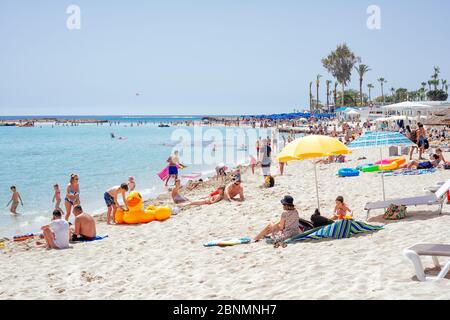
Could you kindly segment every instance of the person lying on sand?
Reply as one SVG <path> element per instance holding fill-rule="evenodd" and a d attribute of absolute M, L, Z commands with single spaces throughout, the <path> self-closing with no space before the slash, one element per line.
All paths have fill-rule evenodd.
<path fill-rule="evenodd" d="M 430 157 L 430 161 L 424 161 L 420 162 L 415 160 L 409 162 L 404 168 L 409 169 L 417 168 L 418 169 L 429 169 L 438 167 L 441 161 L 439 155 L 435 154 L 434 154 Z"/>
<path fill-rule="evenodd" d="M 72 241 L 93 241 L 96 237 L 96 226 L 95 221 L 92 216 L 88 214 L 83 212 L 81 205 L 76 205 L 73 211 L 75 218 L 75 226 L 70 228 Z"/>
<path fill-rule="evenodd" d="M 186 189 L 189 191 L 191 191 L 197 188 L 202 185 L 204 181 L 202 180 L 204 179 L 200 179 L 197 181 L 189 180 L 186 186 Z"/>
<path fill-rule="evenodd" d="M 179 193 L 181 187 L 181 183 L 180 179 L 176 179 L 175 183 L 175 187 L 173 189 L 171 194 L 173 202 L 176 204 L 179 204 L 184 203 L 189 201 L 188 199 L 183 196 Z"/>
<path fill-rule="evenodd" d="M 279 222 L 274 224 L 270 224 L 265 227 L 254 239 L 255 243 L 261 240 L 266 236 L 271 235 L 275 242 L 275 247 L 279 247 L 280 243 L 284 248 L 287 244 L 281 243 L 285 240 L 295 236 L 299 234 L 304 231 L 300 228 L 299 218 L 299 214 L 294 205 L 294 199 L 290 196 L 285 196 L 281 201 L 284 211 Z"/>
<path fill-rule="evenodd" d="M 244 196 L 244 192 L 240 179 L 233 179 L 233 181 L 225 187 L 224 195 L 224 199 L 230 201 L 232 200 L 237 201 L 241 201 L 241 202 L 245 200 Z M 239 194 L 239 199 L 234 199 L 238 196 Z"/>
<path fill-rule="evenodd" d="M 334 214 L 331 218 L 331 220 L 335 221 L 338 220 L 344 220 L 347 215 L 347 213 L 350 213 L 350 217 L 352 217 L 352 212 L 344 202 L 344 198 L 342 196 L 338 196 L 335 201 L 336 204 L 334 210 Z"/>
<path fill-rule="evenodd" d="M 187 202 L 189 203 L 184 203 L 179 205 L 180 207 L 193 206 L 209 205 L 220 202 L 224 197 L 224 187 L 220 187 L 217 191 L 218 192 L 217 194 L 213 193 L 215 195 L 210 195 L 207 199 L 195 201 Z"/>
<path fill-rule="evenodd" d="M 69 235 L 70 233 L 69 228 L 69 224 L 66 220 L 62 219 L 62 212 L 58 209 L 53 210 L 53 215 L 52 222 L 48 225 L 42 226 L 41 229 L 43 232 L 45 243 L 46 249 L 65 249 L 69 247 Z M 41 243 L 37 241 L 36 245 L 41 245 Z"/>

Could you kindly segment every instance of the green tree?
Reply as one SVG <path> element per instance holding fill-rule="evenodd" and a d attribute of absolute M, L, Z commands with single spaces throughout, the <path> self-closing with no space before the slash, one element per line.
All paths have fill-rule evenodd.
<path fill-rule="evenodd" d="M 317 99 L 316 109 L 319 109 L 320 100 L 319 97 L 320 78 L 322 77 L 319 73 L 316 77 L 316 101 Z"/>
<path fill-rule="evenodd" d="M 381 77 L 376 81 L 380 82 L 381 88 L 381 92 L 382 96 L 381 94 L 383 104 L 385 103 L 384 88 L 384 84 L 388 82 L 384 79 L 386 78 Z"/>
<path fill-rule="evenodd" d="M 365 74 L 371 70 L 368 66 L 364 64 L 360 64 L 357 68 L 356 66 L 355 68 L 359 76 L 360 91 L 360 95 L 361 101 L 360 100 L 361 106 L 363 106 L 363 89 L 362 91 L 363 86 L 363 82 Z"/>
<path fill-rule="evenodd" d="M 348 47 L 345 43 L 344 44 L 338 45 L 336 50 L 331 52 L 327 57 L 322 59 L 322 63 L 325 69 L 341 84 L 342 88 L 342 105 L 346 104 L 344 98 L 345 87 L 351 80 L 351 75 L 353 68 L 356 63 L 360 62 L 361 59 L 354 54 Z"/>

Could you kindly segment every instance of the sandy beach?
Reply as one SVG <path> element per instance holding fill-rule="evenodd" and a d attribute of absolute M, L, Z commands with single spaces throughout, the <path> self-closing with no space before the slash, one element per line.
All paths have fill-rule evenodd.
<path fill-rule="evenodd" d="M 342 240 L 299 243 L 276 249 L 264 242 L 225 248 L 204 248 L 203 243 L 212 239 L 255 235 L 269 222 L 278 219 L 282 211 L 279 201 L 286 194 L 291 194 L 302 217 L 308 220 L 316 207 L 313 166 L 310 161 L 289 163 L 285 176 L 276 176 L 276 187 L 263 190 L 260 170 L 254 175 L 247 169 L 243 175 L 246 202 L 240 203 L 222 201 L 216 205 L 187 209 L 163 223 L 156 222 L 137 226 L 106 226 L 103 217 L 98 218 L 98 234 L 109 236 L 105 240 L 81 244 L 73 244 L 70 249 L 58 251 L 36 248 L 33 239 L 20 243 L 7 243 L 0 253 L 3 270 L 0 276 L 0 299 L 267 299 L 450 299 L 450 278 L 437 283 L 421 283 L 416 280 L 412 263 L 402 255 L 402 249 L 417 243 L 449 243 L 450 207 L 445 204 L 442 217 L 436 214 L 437 206 L 408 208 L 408 217 L 404 220 L 388 223 L 382 219 L 383 211 L 372 211 L 370 224 L 385 225 L 382 231 Z M 351 162 L 344 164 L 318 165 L 321 211 L 323 215 L 330 216 L 336 196 L 341 195 L 354 212 L 356 220 L 365 220 L 364 203 L 382 199 L 380 175 L 367 173 L 355 178 L 337 178 L 336 173 L 339 168 L 351 167 L 377 159 L 378 152 L 357 151 L 348 158 Z M 439 170 L 435 173 L 418 176 L 385 177 L 387 198 L 421 195 L 424 187 L 434 186 L 438 182 L 450 179 L 450 171 Z M 194 199 L 209 193 L 215 188 L 209 184 L 185 195 Z M 156 204 L 170 203 L 167 194 L 152 202 Z M 369 158 L 364 161 L 356 161 L 362 154 Z M 425 259 L 427 268 L 432 266 L 431 259 Z"/>

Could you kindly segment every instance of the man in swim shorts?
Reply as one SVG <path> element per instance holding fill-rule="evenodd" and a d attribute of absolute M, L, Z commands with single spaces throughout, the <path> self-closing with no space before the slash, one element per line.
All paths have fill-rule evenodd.
<path fill-rule="evenodd" d="M 81 205 L 76 205 L 73 211 L 75 218 L 75 226 L 71 228 L 71 232 L 72 236 L 71 237 L 72 241 L 91 241 L 95 240 L 96 236 L 96 226 L 95 221 L 92 216 L 88 214 L 83 212 Z"/>
<path fill-rule="evenodd" d="M 224 199 L 230 201 L 232 200 L 241 202 L 245 200 L 244 196 L 244 192 L 240 179 L 234 179 L 231 183 L 226 186 L 224 194 Z M 234 199 L 238 196 L 239 194 L 239 199 Z"/>
<path fill-rule="evenodd" d="M 122 196 L 123 202 L 125 206 L 125 211 L 128 211 L 128 208 L 126 202 L 125 194 L 128 190 L 128 184 L 123 182 L 120 186 L 116 186 L 111 188 L 106 192 L 104 194 L 104 199 L 108 209 L 107 210 L 107 224 L 110 224 L 111 216 L 112 213 L 112 218 L 114 222 L 115 216 L 115 214 L 118 207 L 122 208 L 122 207 L 118 205 L 118 199 L 117 199 L 119 192 Z"/>

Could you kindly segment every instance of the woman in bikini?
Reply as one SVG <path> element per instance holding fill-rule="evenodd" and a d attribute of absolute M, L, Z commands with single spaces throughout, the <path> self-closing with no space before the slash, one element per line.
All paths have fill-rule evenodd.
<path fill-rule="evenodd" d="M 79 182 L 78 184 L 79 179 L 77 174 L 71 174 L 69 184 L 67 185 L 66 192 L 65 203 L 66 211 L 65 220 L 68 221 L 70 217 L 73 207 L 79 204 L 80 204 L 80 200 L 79 195 L 80 195 Z"/>

